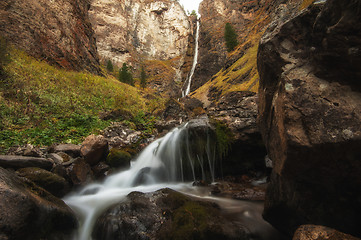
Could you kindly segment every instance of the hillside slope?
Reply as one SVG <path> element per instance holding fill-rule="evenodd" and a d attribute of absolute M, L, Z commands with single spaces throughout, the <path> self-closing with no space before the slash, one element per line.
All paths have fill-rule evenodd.
<path fill-rule="evenodd" d="M 99 115 L 118 109 L 122 112 L 117 120 L 126 120 L 130 122 L 153 112 L 162 107 L 164 100 L 159 96 L 154 95 L 149 91 L 143 91 L 120 82 L 112 76 L 102 77 L 84 72 L 75 72 L 58 69 L 42 61 L 38 61 L 21 50 L 10 49 L 11 62 L 5 66 L 6 77 L 0 81 L 0 148 L 4 149 L 13 145 L 29 143 L 39 145 L 49 145 L 55 142 L 68 142 L 77 143 L 90 133 L 98 131 L 108 126 L 111 120 L 100 120 Z"/>

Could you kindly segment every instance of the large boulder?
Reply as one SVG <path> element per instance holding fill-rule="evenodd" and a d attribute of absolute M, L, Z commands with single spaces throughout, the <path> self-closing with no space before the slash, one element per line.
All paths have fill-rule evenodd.
<path fill-rule="evenodd" d="M 97 136 L 93 135 L 89 135 L 83 142 L 80 149 L 81 154 L 84 158 L 87 163 L 93 166 L 100 162 L 101 160 L 105 160 L 106 157 L 108 152 L 108 143 L 104 136 L 100 135 Z"/>
<path fill-rule="evenodd" d="M 258 97 L 256 93 L 243 91 L 245 92 L 233 92 L 226 94 L 220 98 L 217 104 L 211 104 L 208 110 L 208 114 L 211 119 L 215 120 L 214 124 L 216 129 L 217 141 L 217 145 L 223 145 L 221 151 L 223 155 L 223 171 L 224 175 L 233 175 L 248 174 L 252 171 L 264 171 L 265 167 L 264 158 L 267 153 L 259 130 L 257 124 L 257 105 Z"/>
<path fill-rule="evenodd" d="M 194 200 L 184 195 L 169 189 L 165 189 L 150 193 L 146 193 L 134 192 L 128 195 L 126 200 L 112 207 L 99 217 L 93 232 L 94 239 L 126 239 L 130 240 L 135 239 L 183 239 L 187 240 L 194 239 L 250 239 L 248 229 L 243 225 L 235 221 L 229 220 L 222 216 L 219 207 L 215 204 L 208 202 L 203 202 Z"/>
<path fill-rule="evenodd" d="M 32 181 L 39 186 L 43 188 L 54 195 L 55 196 L 59 197 L 63 197 L 69 190 L 69 185 L 67 181 L 62 177 L 58 175 L 43 169 L 32 167 L 34 168 L 24 168 L 17 170 L 17 174 L 22 177 L 24 177 Z"/>
<path fill-rule="evenodd" d="M 61 200 L 55 197 L 25 178 L 19 178 L 14 174 L 0 167 L 0 210 L 1 214 L 0 221 L 0 239 L 12 239 L 16 240 L 25 239 L 33 240 L 40 239 L 70 239 L 70 234 L 76 227 L 77 220 L 70 208 Z"/>
<path fill-rule="evenodd" d="M 323 7 L 318 3 L 303 11 L 298 10 L 292 19 L 278 19 L 265 33 L 261 40 L 258 55 L 258 67 L 260 75 L 259 102 L 259 125 L 270 157 L 273 161 L 273 173 L 266 197 L 264 217 L 275 226 L 290 235 L 301 225 L 309 223 L 328 226 L 361 237 L 361 223 L 359 219 L 361 212 L 361 100 L 360 68 L 361 52 L 361 18 L 360 11 L 361 1 L 328 0 Z"/>

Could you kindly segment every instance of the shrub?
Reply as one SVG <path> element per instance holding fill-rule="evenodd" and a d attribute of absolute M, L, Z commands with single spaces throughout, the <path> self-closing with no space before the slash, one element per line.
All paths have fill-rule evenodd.
<path fill-rule="evenodd" d="M 229 52 L 233 51 L 238 44 L 239 44 L 237 38 L 237 34 L 233 27 L 230 23 L 226 23 L 225 28 L 224 36 L 226 43 L 227 51 Z"/>

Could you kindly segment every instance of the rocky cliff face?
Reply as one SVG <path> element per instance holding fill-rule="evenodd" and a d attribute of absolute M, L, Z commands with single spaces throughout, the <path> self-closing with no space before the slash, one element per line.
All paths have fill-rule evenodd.
<path fill-rule="evenodd" d="M 40 59 L 43 59 L 54 65 L 73 70 L 81 70 L 85 69 L 93 73 L 100 73 L 99 63 L 95 40 L 92 28 L 88 18 L 88 9 L 89 5 L 87 0 L 66 0 L 52 1 L 42 0 L 36 1 L 4 0 L 0 2 L 0 31 L 1 35 L 6 37 L 12 44 L 23 49 L 29 54 Z"/>
<path fill-rule="evenodd" d="M 101 58 L 110 60 L 119 66 L 124 62 L 128 62 L 150 60 L 167 60 L 179 56 L 184 56 L 188 43 L 188 36 L 190 32 L 190 24 L 187 16 L 181 6 L 177 1 L 167 0 L 158 1 L 140 0 L 136 1 L 130 0 L 121 1 L 117 0 L 92 0 L 89 12 L 90 18 L 95 30 L 99 54 Z"/>
<path fill-rule="evenodd" d="M 307 223 L 325 225 L 361 237 L 359 217 L 361 213 L 361 180 L 360 176 L 361 172 L 361 108 L 360 77 L 361 43 L 360 39 L 361 23 L 360 15 L 361 1 L 328 0 L 324 6 L 317 4 L 304 11 L 297 10 L 292 14 L 288 12 L 272 23 L 262 38 L 258 54 L 258 67 L 260 75 L 259 106 L 259 125 L 270 156 L 273 161 L 274 168 L 270 186 L 267 193 L 264 217 L 275 226 L 291 235 L 299 225 Z"/>

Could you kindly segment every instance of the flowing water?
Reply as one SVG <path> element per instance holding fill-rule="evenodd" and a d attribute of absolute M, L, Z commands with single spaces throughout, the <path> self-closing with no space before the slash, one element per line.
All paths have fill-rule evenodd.
<path fill-rule="evenodd" d="M 190 122 L 169 132 L 166 136 L 155 141 L 145 148 L 137 158 L 132 162 L 129 170 L 122 171 L 116 174 L 109 176 L 101 183 L 90 184 L 78 192 L 70 195 L 65 198 L 65 202 L 72 208 L 77 215 L 80 223 L 80 227 L 74 238 L 78 240 L 89 240 L 97 217 L 113 204 L 118 203 L 123 199 L 131 192 L 135 191 L 144 192 L 152 192 L 166 187 L 191 195 L 218 202 L 223 208 L 227 212 L 236 214 L 240 221 L 251 223 L 250 226 L 263 226 L 262 228 L 268 235 L 270 227 L 262 220 L 261 214 L 262 208 L 259 204 L 232 200 L 223 200 L 209 196 L 209 191 L 203 193 L 197 190 L 205 188 L 195 188 L 191 186 L 191 181 L 198 179 L 205 179 L 214 180 L 215 169 L 216 163 L 214 141 L 212 141 L 213 136 L 207 127 L 202 128 L 201 134 L 199 134 L 199 125 Z M 198 126 L 198 132 L 194 130 L 194 125 Z M 202 140 L 196 138 L 207 138 Z M 253 225 L 252 221 L 258 223 Z"/>
<path fill-rule="evenodd" d="M 188 79 L 187 87 L 186 88 L 182 93 L 182 97 L 183 97 L 187 96 L 190 92 L 191 85 L 193 74 L 194 76 L 195 69 L 197 64 L 198 56 L 199 37 L 199 32 L 200 24 L 198 19 L 197 21 L 196 31 L 195 42 L 195 46 L 194 57 L 192 66 Z"/>

